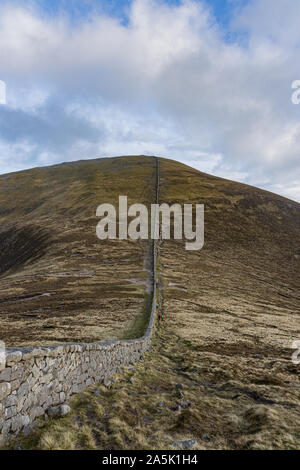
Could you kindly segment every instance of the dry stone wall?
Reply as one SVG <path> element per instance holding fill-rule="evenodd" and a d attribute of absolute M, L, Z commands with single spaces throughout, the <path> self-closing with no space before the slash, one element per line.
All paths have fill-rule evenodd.
<path fill-rule="evenodd" d="M 51 347 L 27 348 L 7 348 L 5 360 L 0 366 L 0 432 L 5 439 L 9 434 L 29 429 L 36 419 L 51 411 L 55 407 L 66 404 L 71 396 L 98 382 L 105 382 L 116 373 L 121 371 L 123 367 L 137 362 L 150 347 L 154 324 L 156 300 L 156 286 L 154 282 L 152 307 L 148 329 L 142 338 L 120 341 L 108 341 L 100 343 L 72 343 Z"/>
<path fill-rule="evenodd" d="M 7 348 L 4 360 L 0 362 L 0 441 L 6 441 L 10 434 L 15 434 L 21 431 L 30 431 L 33 424 L 38 418 L 46 414 L 53 416 L 57 407 L 64 407 L 73 393 L 79 393 L 89 386 L 99 382 L 105 382 L 116 373 L 121 371 L 123 367 L 137 362 L 150 347 L 153 332 L 157 298 L 156 293 L 156 245 L 154 241 L 152 247 L 153 271 L 153 298 L 148 327 L 143 337 L 137 339 L 120 341 L 108 341 L 100 343 L 70 343 L 51 347 L 25 348 Z M 156 159 L 156 202 L 158 202 L 158 186 L 159 176 L 158 159 Z"/>

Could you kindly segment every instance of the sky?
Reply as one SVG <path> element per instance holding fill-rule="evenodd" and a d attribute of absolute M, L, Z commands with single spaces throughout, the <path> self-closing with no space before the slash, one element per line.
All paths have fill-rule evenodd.
<path fill-rule="evenodd" d="M 6 104 L 0 104 L 0 173 L 82 159 L 140 154 L 156 155 L 177 160 L 205 172 L 264 188 L 300 202 L 300 105 L 292 104 L 292 83 L 300 78 L 300 0 L 115 0 L 0 0 L 0 79 L 6 83 Z"/>

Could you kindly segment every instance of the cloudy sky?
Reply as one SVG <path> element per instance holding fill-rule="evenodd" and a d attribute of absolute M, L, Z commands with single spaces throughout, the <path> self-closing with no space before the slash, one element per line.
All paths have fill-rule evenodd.
<path fill-rule="evenodd" d="M 88 0 L 46 0 L 34 1 L 0 0 L 0 79 L 5 81 L 7 89 L 6 105 L 0 104 L 0 173 L 79 159 L 134 154 L 158 155 L 179 160 L 203 171 L 258 186 L 300 201 L 300 106 L 292 103 L 292 82 L 300 78 L 300 0 L 294 0 Z"/>

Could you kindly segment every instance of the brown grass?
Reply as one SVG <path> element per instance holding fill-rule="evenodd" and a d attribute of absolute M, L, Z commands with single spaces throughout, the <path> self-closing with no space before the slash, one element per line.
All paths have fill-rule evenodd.
<path fill-rule="evenodd" d="M 119 195 L 127 195 L 129 204 L 141 202 L 149 206 L 155 196 L 155 163 L 152 157 L 128 157 L 123 158 L 91 160 L 36 169 L 0 176 L 0 205 L 3 209 L 0 213 L 0 306 L 1 338 L 7 346 L 48 345 L 73 341 L 90 342 L 139 334 L 145 325 L 145 304 L 149 291 L 150 250 L 148 242 L 134 242 L 130 240 L 116 240 L 100 241 L 96 236 L 96 226 L 99 220 L 95 215 L 97 206 L 105 202 L 117 204 Z"/>
<path fill-rule="evenodd" d="M 72 415 L 61 419 L 42 422 L 32 437 L 19 440 L 24 448 L 44 449 L 48 448 L 97 449 L 171 449 L 173 440 L 197 439 L 196 449 L 300 449 L 300 396 L 299 367 L 291 362 L 291 342 L 300 337 L 299 324 L 299 291 L 300 277 L 298 256 L 300 234 L 299 205 L 263 191 L 203 174 L 178 163 L 161 159 L 160 168 L 161 177 L 160 202 L 204 202 L 206 207 L 205 246 L 200 252 L 186 252 L 182 242 L 164 241 L 159 246 L 159 269 L 162 285 L 159 296 L 164 318 L 155 335 L 152 351 L 131 370 L 126 369 L 123 374 L 116 377 L 109 389 L 99 385 L 72 399 Z"/>

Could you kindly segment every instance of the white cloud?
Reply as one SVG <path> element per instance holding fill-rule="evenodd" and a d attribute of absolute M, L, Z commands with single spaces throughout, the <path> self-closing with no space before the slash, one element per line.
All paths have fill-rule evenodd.
<path fill-rule="evenodd" d="M 300 32 L 298 25 L 300 6 L 298 1 L 254 0 L 235 16 L 231 31 L 236 34 L 236 40 L 229 43 L 207 9 L 200 2 L 184 1 L 180 7 L 171 7 L 158 0 L 135 0 L 126 27 L 116 19 L 97 14 L 75 26 L 70 24 L 65 17 L 55 18 L 41 17 L 33 10 L 0 6 L 0 69 L 8 89 L 8 109 L 0 108 L 0 163 L 7 156 L 11 162 L 8 167 L 22 168 L 26 165 L 47 164 L 79 158 L 140 153 L 157 154 L 180 160 L 201 170 L 249 182 L 300 200 L 300 106 L 291 105 L 291 82 L 300 78 Z M 247 34 L 247 40 L 240 41 L 239 32 Z M 2 164 L 1 171 L 6 171 L 8 165 Z M 11 129 L 6 128 L 9 116 Z"/>

